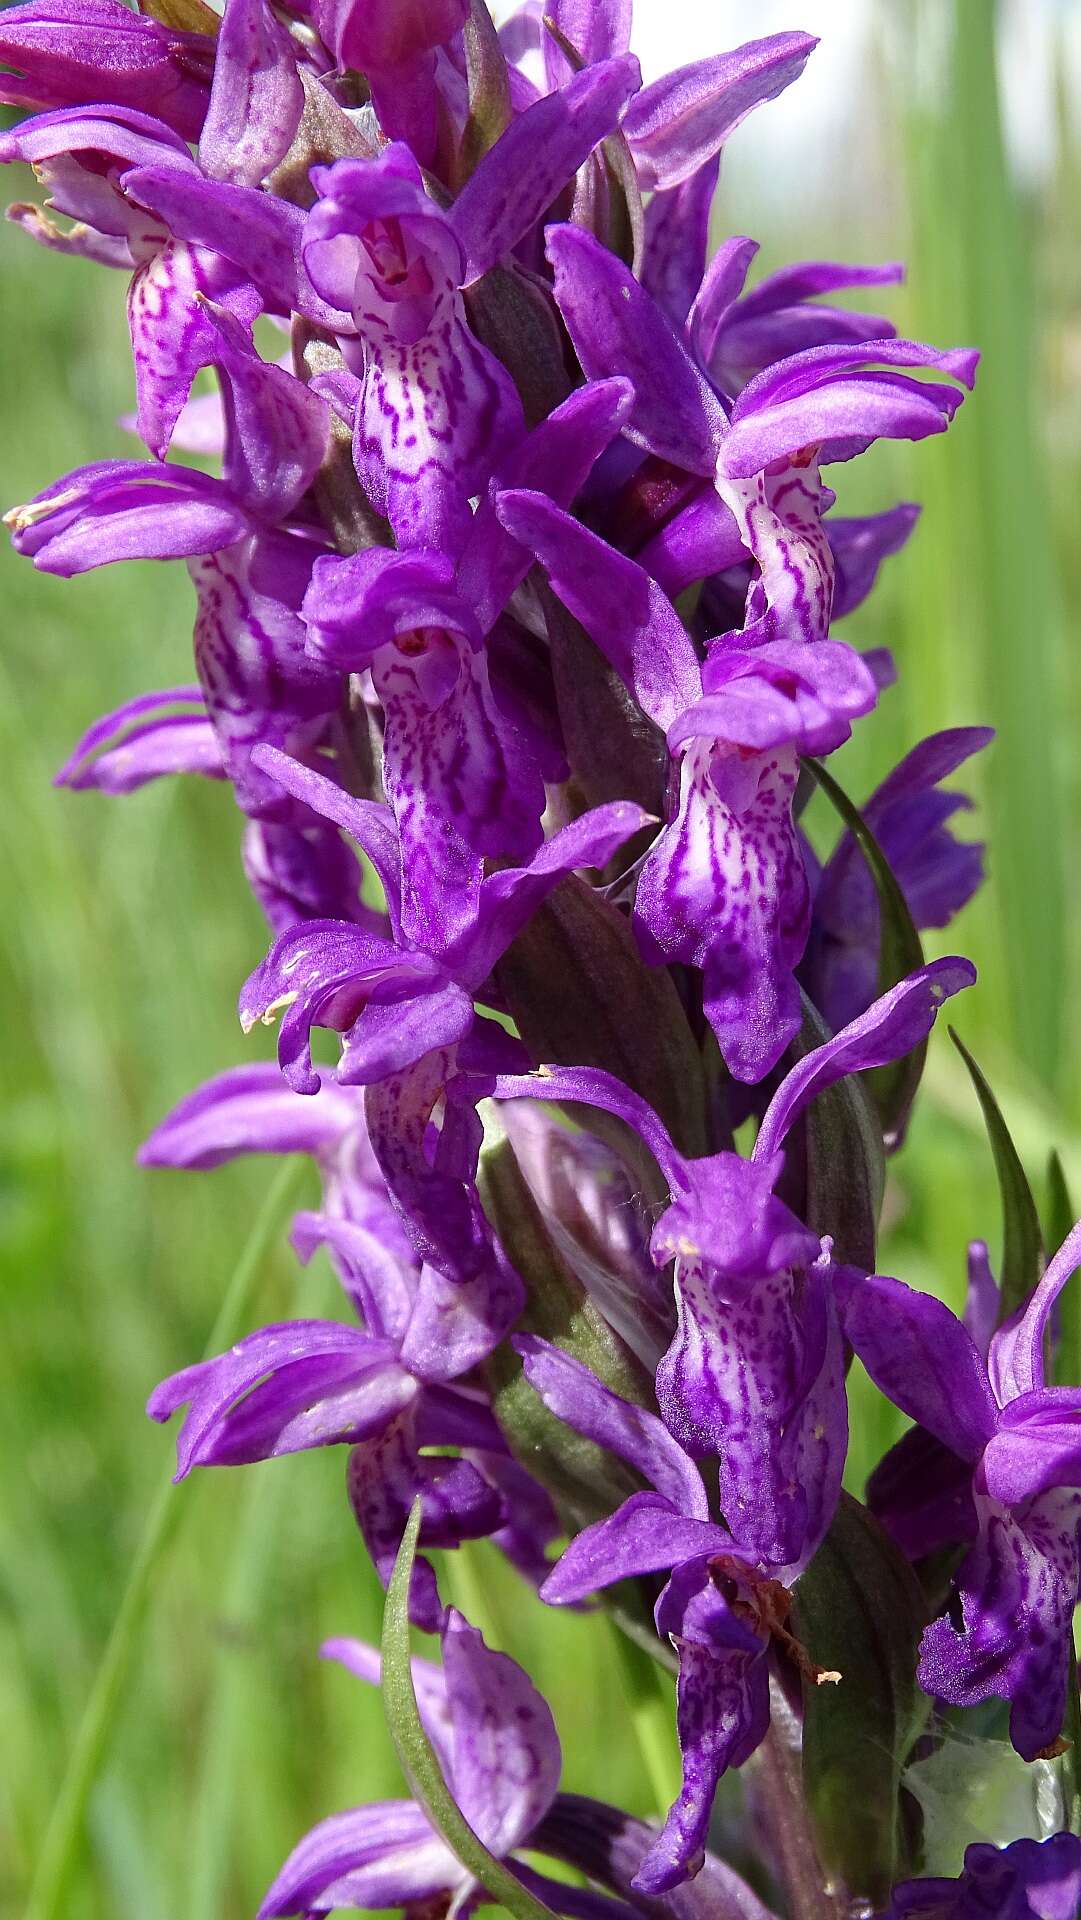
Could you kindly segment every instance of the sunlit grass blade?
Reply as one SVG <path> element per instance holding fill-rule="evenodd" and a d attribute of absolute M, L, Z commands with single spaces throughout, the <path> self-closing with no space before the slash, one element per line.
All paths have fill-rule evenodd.
<path fill-rule="evenodd" d="M 56 1920 L 63 1910 L 83 1839 L 87 1804 L 104 1757 L 121 1698 L 136 1640 L 156 1579 L 185 1509 L 170 1479 L 161 1486 L 150 1510 L 115 1621 L 95 1677 L 42 1848 L 25 1920 Z M 206 1346 L 208 1356 L 233 1342 L 243 1322 L 257 1277 L 305 1172 L 304 1162 L 288 1161 L 275 1175 L 231 1278 Z"/>
<path fill-rule="evenodd" d="M 410 1662 L 409 1596 L 421 1517 L 421 1502 L 418 1496 L 410 1514 L 387 1593 L 382 1642 L 383 1697 L 387 1723 L 409 1784 L 432 1824 L 466 1870 L 516 1920 L 552 1920 L 551 1910 L 529 1893 L 506 1865 L 491 1854 L 464 1818 L 444 1780 L 440 1764 L 419 1716 Z"/>

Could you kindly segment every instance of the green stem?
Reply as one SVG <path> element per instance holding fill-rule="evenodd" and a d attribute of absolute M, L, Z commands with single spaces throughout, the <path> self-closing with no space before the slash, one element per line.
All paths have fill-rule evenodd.
<path fill-rule="evenodd" d="M 171 1478 L 160 1487 L 150 1508 L 128 1581 L 90 1692 L 40 1854 L 26 1912 L 26 1920 L 56 1920 L 63 1908 L 83 1837 L 87 1807 L 112 1730 L 136 1639 L 157 1575 L 185 1508 L 175 1498 Z M 254 1284 L 303 1171 L 303 1162 L 289 1161 L 280 1169 L 269 1188 L 235 1268 L 207 1343 L 205 1358 L 232 1344 L 245 1316 Z"/>
<path fill-rule="evenodd" d="M 771 1684 L 771 1726 L 752 1763 L 755 1772 L 773 1848 L 775 1873 L 787 1892 L 790 1920 L 843 1920 L 849 1909 L 843 1889 L 828 1887 L 819 1857 L 812 1819 L 802 1787 L 800 1760 L 793 1718 L 779 1690 Z"/>

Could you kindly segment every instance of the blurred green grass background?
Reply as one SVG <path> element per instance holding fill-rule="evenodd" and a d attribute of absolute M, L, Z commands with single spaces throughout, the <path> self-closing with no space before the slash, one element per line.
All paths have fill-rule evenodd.
<path fill-rule="evenodd" d="M 264 948 L 264 929 L 238 874 L 238 825 L 225 791 L 192 781 L 164 783 L 124 802 L 52 791 L 50 776 L 96 714 L 145 689 L 190 679 L 190 591 L 182 566 L 117 568 L 64 584 L 3 552 L 0 682 L 3 1117 L 0 1127 L 0 1626 L 4 1682 L 0 1910 L 19 1912 L 149 1509 L 167 1469 L 172 1444 L 141 1413 L 150 1387 L 201 1351 L 270 1179 L 256 1162 L 200 1177 L 136 1172 L 133 1150 L 165 1109 L 200 1079 L 252 1053 L 234 1021 L 236 988 Z M 1081 265 L 1076 218 L 1081 165 L 1064 76 L 1053 91 L 1052 161 L 1036 181 L 1014 177 L 1003 144 L 991 0 L 930 0 L 886 9 L 864 52 L 850 145 L 824 159 L 822 201 L 811 223 L 737 171 L 721 187 L 718 226 L 760 235 L 764 271 L 791 257 L 907 258 L 911 277 L 890 307 L 902 331 L 943 344 L 977 342 L 986 353 L 977 392 L 949 436 L 919 448 L 881 448 L 839 481 L 844 508 L 922 500 L 924 521 L 845 637 L 894 649 L 902 678 L 836 765 L 859 800 L 915 739 L 943 725 L 992 720 L 1001 737 L 973 779 L 991 846 L 990 882 L 953 937 L 982 970 L 956 1021 L 991 1077 L 1035 1178 L 1056 1144 L 1081 1194 L 1081 1092 L 1077 1077 L 1078 839 L 1078 669 L 1072 631 L 1081 563 L 1076 521 L 1081 443 Z M 63 1910 L 73 1920 L 205 1920 L 250 1914 L 289 1846 L 316 1817 L 400 1789 L 376 1698 L 315 1655 L 328 1633 L 378 1634 L 380 1598 L 343 1500 L 343 1453 L 331 1450 L 246 1473 L 198 1476 L 174 1494 L 177 1525 L 137 1632 Z M 138 452 L 116 423 L 131 401 L 121 278 L 76 262 L 46 258 L 9 227 L 0 237 L 5 323 L 3 502 L 20 501 L 78 462 Z M 648 1767 L 620 1724 L 620 1667 L 603 1625 L 549 1615 L 481 1548 L 450 1573 L 453 1594 L 549 1691 L 564 1741 L 567 1785 L 651 1811 Z M 883 1267 L 958 1299 L 967 1238 L 999 1235 L 996 1194 L 974 1100 L 943 1034 L 932 1043 L 925 1101 L 891 1181 Z M 279 1225 L 253 1288 L 246 1322 L 337 1310 L 326 1270 L 297 1276 Z M 852 1485 L 858 1488 L 896 1420 L 864 1383 L 855 1390 Z"/>

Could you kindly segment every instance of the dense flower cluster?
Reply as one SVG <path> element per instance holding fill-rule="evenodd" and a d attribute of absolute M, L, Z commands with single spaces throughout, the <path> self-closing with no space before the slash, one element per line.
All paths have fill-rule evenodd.
<path fill-rule="evenodd" d="M 834 636 L 916 524 L 913 505 L 841 518 L 823 471 L 886 440 L 944 432 L 974 381 L 977 354 L 898 338 L 886 317 L 837 304 L 844 291 L 896 282 L 899 268 L 806 261 L 754 281 L 752 240 L 706 244 L 722 148 L 747 114 L 798 79 L 815 41 L 783 32 L 642 85 L 624 0 L 528 0 L 499 33 L 477 0 L 227 0 L 221 19 L 198 0 L 133 13 L 119 0 L 28 0 L 0 18 L 3 98 L 37 110 L 0 139 L 0 158 L 31 165 L 49 199 L 9 210 L 32 240 L 126 275 L 139 435 L 148 453 L 70 472 L 8 516 L 18 552 L 65 578 L 121 559 L 185 560 L 195 593 L 195 683 L 135 698 L 90 728 L 58 778 L 117 795 L 181 771 L 229 782 L 244 819 L 243 865 L 273 939 L 239 995 L 242 1028 L 279 1021 L 279 1065 L 239 1065 L 185 1099 L 142 1148 L 144 1164 L 205 1169 L 243 1152 L 311 1155 L 323 1201 L 293 1223 L 298 1257 L 328 1249 L 353 1317 L 269 1325 L 159 1385 L 148 1410 L 161 1421 L 183 1408 L 177 1474 L 342 1443 L 355 1521 L 385 1585 L 419 1499 L 411 1617 L 441 1640 L 443 1667 L 415 1663 L 418 1704 L 451 1791 L 475 1833 L 544 1903 L 571 1915 L 672 1912 L 765 1919 L 759 1896 L 706 1847 L 717 1781 L 846 1678 L 817 1668 L 800 1598 L 841 1515 L 857 1514 L 873 1551 L 923 1598 L 918 1680 L 927 1701 L 898 1761 L 950 1710 L 998 1700 L 1026 1760 L 1055 1750 L 1067 1709 L 1079 1567 L 1081 1389 L 1048 1382 L 1055 1302 L 1081 1257 L 1077 1228 L 1023 1302 L 1003 1302 L 978 1251 L 966 1320 L 874 1269 L 882 1148 L 899 1144 L 936 1014 L 975 974 L 961 957 L 890 971 L 889 899 L 910 930 L 944 927 L 979 885 L 982 850 L 951 832 L 965 797 L 943 784 L 990 734 L 959 728 L 916 744 L 821 861 L 801 823 L 820 766 L 891 684 L 894 663 Z M 552 1606 L 619 1589 L 621 1614 L 674 1665 L 683 1785 L 660 1830 L 559 1791 L 560 1750 L 550 1713 L 521 1670 L 443 1602 L 434 1551 L 491 1538 Z M 474 1900 L 481 1891 L 424 1805 L 404 1800 L 333 1815 L 300 1841 L 265 1898 L 264 1916 Z M 1080 1894 L 1081 1842 L 970 1847 L 961 1879 L 850 1884 L 851 1898 L 899 1915 L 1073 1915 Z M 842 1495 L 850 1354 L 916 1424 L 873 1476 L 866 1510 Z M 347 1640 L 324 1650 L 376 1683 L 378 1656 Z M 576 1866 L 590 1890 L 545 1877 L 520 1851 Z M 312 1064 L 312 1028 L 340 1036 L 336 1066 Z M 168 455 L 217 456 L 214 473 Z"/>

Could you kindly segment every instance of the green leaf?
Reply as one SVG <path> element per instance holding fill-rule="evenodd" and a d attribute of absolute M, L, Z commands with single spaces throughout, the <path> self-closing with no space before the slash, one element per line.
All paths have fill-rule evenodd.
<path fill-rule="evenodd" d="M 615 1393 L 636 1404 L 655 1410 L 651 1380 L 596 1308 L 551 1241 L 507 1139 L 482 1154 L 478 1182 L 484 1206 L 511 1261 L 527 1285 L 527 1303 L 516 1328 L 538 1335 L 573 1355 Z M 571 1533 L 606 1515 L 644 1484 L 625 1464 L 551 1414 L 525 1376 L 520 1358 L 508 1341 L 503 1343 L 487 1363 L 485 1371 L 496 1415 L 514 1454 L 552 1492 Z"/>
<path fill-rule="evenodd" d="M 625 917 L 584 882 L 571 875 L 558 886 L 497 964 L 496 976 L 518 1030 L 533 1058 L 553 1064 L 602 1067 L 616 1075 L 655 1107 L 681 1152 L 693 1157 L 709 1151 L 704 1128 L 705 1097 L 701 1056 L 668 969 L 645 966 Z M 630 1130 L 595 1114 L 588 1123 L 595 1132 L 618 1131 L 621 1149 L 652 1186 L 655 1200 L 668 1196 Z"/>
<path fill-rule="evenodd" d="M 805 1190 L 800 1214 L 814 1233 L 832 1235 L 835 1259 L 871 1271 L 875 1269 L 877 1232 L 885 1181 L 881 1128 L 862 1075 L 849 1074 L 816 1096 L 801 1121 L 805 1146 Z M 804 1022 L 792 1052 L 798 1060 L 831 1037 L 828 1029 L 809 999 L 803 995 Z"/>
<path fill-rule="evenodd" d="M 635 163 L 626 136 L 618 127 L 600 143 L 604 162 L 608 200 L 607 234 L 600 235 L 610 250 L 637 274 L 641 272 L 645 238 L 643 205 Z M 559 47 L 575 73 L 582 71 L 586 63 L 578 49 L 562 31 L 552 17 L 544 15 L 543 27 Z"/>
<path fill-rule="evenodd" d="M 855 805 L 820 762 L 812 759 L 804 762 L 860 846 L 876 888 L 880 912 L 879 993 L 884 993 L 925 963 L 922 944 L 902 890 L 880 846 Z M 869 1072 L 866 1079 L 879 1114 L 887 1148 L 899 1144 L 922 1075 L 927 1043 L 923 1043 L 902 1059 Z"/>
<path fill-rule="evenodd" d="M 1047 1196 L 1044 1217 L 1045 1227 L 1044 1240 L 1047 1250 L 1059 1248 L 1072 1230 L 1078 1218 L 1069 1189 L 1064 1169 L 1058 1152 L 1053 1150 L 1049 1154 L 1047 1176 Z"/>
<path fill-rule="evenodd" d="M 1043 1250 L 1039 1218 L 1029 1182 L 1000 1109 L 985 1076 L 955 1030 L 950 1028 L 950 1037 L 966 1065 L 981 1106 L 993 1156 L 1003 1212 L 1003 1243 L 999 1274 L 1000 1296 L 999 1323 L 1008 1318 L 1028 1297 L 1038 1282 L 1042 1268 Z"/>
<path fill-rule="evenodd" d="M 911 1867 L 900 1802 L 903 1767 L 929 1707 L 915 1679 L 919 1638 L 925 1623 L 924 1601 L 912 1570 L 880 1526 L 859 1502 L 844 1493 L 830 1533 L 795 1589 L 794 1628 L 816 1666 L 842 1676 L 836 1684 L 804 1682 L 803 1785 L 813 1813 L 823 1865 L 842 1879 L 851 1896 L 878 1905 L 887 1900 L 891 1883 Z"/>
<path fill-rule="evenodd" d="M 483 0 L 471 0 L 470 15 L 463 30 L 469 109 L 463 133 L 458 161 L 458 184 L 465 181 L 508 126 L 512 111 L 507 64 L 495 25 Z"/>
<path fill-rule="evenodd" d="M 387 1723 L 407 1781 L 424 1813 L 467 1872 L 516 1920 L 553 1920 L 551 1910 L 529 1893 L 507 1866 L 490 1853 L 463 1816 L 446 1783 L 438 1759 L 420 1720 L 411 1669 L 409 1633 L 409 1595 L 421 1517 L 421 1501 L 418 1495 L 410 1514 L 387 1591 L 382 1638 L 382 1696 Z"/>

